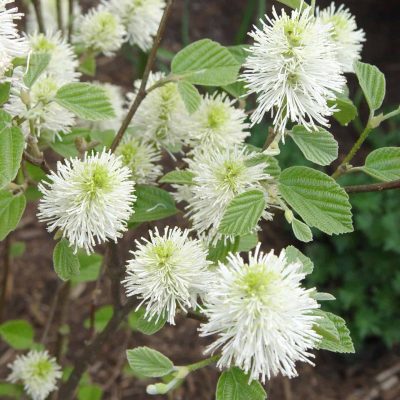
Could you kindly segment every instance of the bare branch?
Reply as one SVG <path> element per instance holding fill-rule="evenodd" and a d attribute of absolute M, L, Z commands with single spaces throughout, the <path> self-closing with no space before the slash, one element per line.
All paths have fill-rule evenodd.
<path fill-rule="evenodd" d="M 355 193 L 372 192 L 389 190 L 396 189 L 400 189 L 400 180 L 394 180 L 396 181 L 387 182 L 372 184 L 360 185 L 350 186 L 344 187 L 347 193 Z"/>

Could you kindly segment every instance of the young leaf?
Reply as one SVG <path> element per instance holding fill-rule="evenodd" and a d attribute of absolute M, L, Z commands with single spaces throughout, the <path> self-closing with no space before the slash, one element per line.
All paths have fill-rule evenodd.
<path fill-rule="evenodd" d="M 330 107 L 335 106 L 337 110 L 332 116 L 343 126 L 347 126 L 349 122 L 350 122 L 356 118 L 358 114 L 358 110 L 350 99 L 345 97 L 339 97 L 332 101 L 328 101 L 328 104 Z"/>
<path fill-rule="evenodd" d="M 305 224 L 297 219 L 293 219 L 291 226 L 292 225 L 293 232 L 296 238 L 301 241 L 304 242 L 311 242 L 313 238 L 312 232 L 310 228 Z"/>
<path fill-rule="evenodd" d="M 385 96 L 386 88 L 386 83 L 384 74 L 375 66 L 357 61 L 356 61 L 354 65 L 355 72 L 366 99 L 371 111 L 374 111 L 380 108 L 383 102 Z"/>
<path fill-rule="evenodd" d="M 303 266 L 303 271 L 305 274 L 309 274 L 313 273 L 314 265 L 310 258 L 309 258 L 303 254 L 303 253 L 293 246 L 288 246 L 285 250 L 286 255 L 286 259 L 288 263 L 299 262 L 301 262 Z"/>
<path fill-rule="evenodd" d="M 80 265 L 79 261 L 78 256 L 73 253 L 73 249 L 69 246 L 69 242 L 65 239 L 61 239 L 57 244 L 54 249 L 53 256 L 53 262 L 55 271 L 59 277 L 62 281 L 67 281 L 71 279 L 71 277 L 78 275 L 80 271 Z"/>
<path fill-rule="evenodd" d="M 249 384 L 249 377 L 243 371 L 236 367 L 235 367 L 223 372 L 218 381 L 216 391 L 216 400 L 266 400 L 267 395 L 261 384 L 257 381 L 252 380 Z"/>
<path fill-rule="evenodd" d="M 333 301 L 337 299 L 332 295 L 330 293 L 320 292 L 315 292 L 312 296 L 315 300 L 319 302 L 322 301 Z"/>
<path fill-rule="evenodd" d="M 147 347 L 139 347 L 131 350 L 127 350 L 127 356 L 128 362 L 133 372 L 146 377 L 160 377 L 164 376 L 168 374 L 173 371 L 174 366 L 171 360 L 158 351 L 151 349 Z"/>
<path fill-rule="evenodd" d="M 229 51 L 228 49 L 209 39 L 204 39 L 193 43 L 181 50 L 174 58 L 171 65 L 172 73 L 193 84 L 209 86 L 222 86 L 230 84 L 236 81 L 241 65 Z"/>
<path fill-rule="evenodd" d="M 12 231 L 16 228 L 21 218 L 26 206 L 26 199 L 24 195 L 13 196 L 10 192 L 6 191 L 0 191 L 0 242 Z"/>
<path fill-rule="evenodd" d="M 77 399 L 80 400 L 101 400 L 102 398 L 103 392 L 100 386 L 96 385 L 83 385 L 79 387 L 77 395 Z"/>
<path fill-rule="evenodd" d="M 163 328 L 166 322 L 166 317 L 161 317 L 161 315 L 158 319 L 155 317 L 149 321 L 147 316 L 146 318 L 145 315 L 146 311 L 144 307 L 140 307 L 137 311 L 131 312 L 128 318 L 128 322 L 131 329 L 135 331 L 138 331 L 146 335 L 152 335 L 154 334 Z"/>
<path fill-rule="evenodd" d="M 8 101 L 10 92 L 11 84 L 10 82 L 2 82 L 4 83 L 0 83 L 0 106 L 4 105 L 7 101 Z"/>
<path fill-rule="evenodd" d="M 238 195 L 229 203 L 221 221 L 219 228 L 219 232 L 225 235 L 241 236 L 250 233 L 256 226 L 265 208 L 265 202 L 264 193 L 258 190 L 251 190 Z"/>
<path fill-rule="evenodd" d="M 89 255 L 82 251 L 78 251 L 78 256 L 80 267 L 80 273 L 77 275 L 71 276 L 71 283 L 78 283 L 96 281 L 99 275 L 101 269 L 101 265 L 103 260 L 103 256 L 99 254 L 95 253 Z"/>
<path fill-rule="evenodd" d="M 320 310 L 314 312 L 322 318 L 316 322 L 314 329 L 322 338 L 317 348 L 339 353 L 353 353 L 355 352 L 353 343 L 348 329 L 345 322 L 342 318 L 331 313 Z"/>
<path fill-rule="evenodd" d="M 322 172 L 306 167 L 292 167 L 283 171 L 280 176 L 279 183 L 279 189 L 284 199 L 301 217 L 308 226 L 317 228 L 330 235 L 352 232 L 353 230 L 351 207 L 348 196 L 344 189 L 332 178 Z"/>
<path fill-rule="evenodd" d="M 375 150 L 366 157 L 365 166 L 361 168 L 364 172 L 380 180 L 387 182 L 400 179 L 400 147 L 386 147 Z"/>
<path fill-rule="evenodd" d="M 32 86 L 44 71 L 49 63 L 51 58 L 50 54 L 46 53 L 34 53 L 30 56 L 30 60 L 28 70 L 23 79 L 25 84 L 28 88 L 32 87 Z"/>
<path fill-rule="evenodd" d="M 24 320 L 10 320 L 0 325 L 0 335 L 5 342 L 15 349 L 21 350 L 31 348 L 32 344 L 33 346 L 34 332 L 32 326 L 28 322 Z"/>
<path fill-rule="evenodd" d="M 192 185 L 193 183 L 194 174 L 192 172 L 183 170 L 177 170 L 166 173 L 159 181 L 161 183 L 169 183 L 185 185 Z"/>
<path fill-rule="evenodd" d="M 190 114 L 194 113 L 199 107 L 201 102 L 201 96 L 196 87 L 190 83 L 186 81 L 178 81 L 178 90 L 187 110 Z"/>
<path fill-rule="evenodd" d="M 91 121 L 95 121 L 111 119 L 115 117 L 115 113 L 112 105 L 106 91 L 101 87 L 85 83 L 71 83 L 63 86 L 59 89 L 56 95 L 55 100 L 58 104 L 79 116 L 80 118 Z"/>
<path fill-rule="evenodd" d="M 338 156 L 338 144 L 331 133 L 322 128 L 311 132 L 302 126 L 298 125 L 292 129 L 292 131 L 290 135 L 302 152 L 306 159 L 315 163 L 323 166 L 331 164 Z"/>

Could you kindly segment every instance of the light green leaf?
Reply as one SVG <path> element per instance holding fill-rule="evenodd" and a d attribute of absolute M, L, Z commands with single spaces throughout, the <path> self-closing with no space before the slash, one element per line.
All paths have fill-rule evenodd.
<path fill-rule="evenodd" d="M 77 395 L 78 399 L 79 400 L 101 400 L 102 398 L 103 392 L 100 386 L 96 385 L 83 385 L 79 387 Z"/>
<path fill-rule="evenodd" d="M 319 302 L 322 301 L 333 301 L 337 299 L 332 295 L 329 293 L 319 292 L 315 292 L 312 296 L 315 300 Z"/>
<path fill-rule="evenodd" d="M 80 265 L 78 257 L 73 251 L 69 244 L 68 240 L 62 238 L 57 244 L 54 249 L 53 256 L 53 262 L 55 271 L 61 280 L 67 281 L 80 273 Z"/>
<path fill-rule="evenodd" d="M 58 104 L 86 120 L 95 121 L 111 119 L 115 117 L 115 112 L 105 89 L 97 85 L 93 85 L 86 83 L 71 83 L 63 86 L 59 89 L 56 95 L 55 100 Z"/>
<path fill-rule="evenodd" d="M 131 350 L 127 350 L 127 356 L 128 362 L 133 372 L 146 377 L 161 377 L 166 375 L 173 371 L 174 366 L 171 360 L 158 351 L 151 349 L 147 347 L 139 347 Z"/>
<path fill-rule="evenodd" d="M 307 225 L 295 218 L 294 218 L 291 225 L 293 230 L 293 232 L 296 238 L 301 241 L 307 243 L 307 242 L 311 242 L 313 238 L 313 235 L 311 230 L 308 225 Z"/>
<path fill-rule="evenodd" d="M 330 107 L 335 106 L 337 110 L 332 116 L 343 126 L 347 126 L 349 122 L 353 121 L 358 115 L 358 110 L 350 99 L 345 97 L 339 97 L 333 101 L 328 101 L 328 104 Z"/>
<path fill-rule="evenodd" d="M 183 170 L 177 170 L 166 173 L 159 181 L 161 183 L 169 183 L 185 185 L 193 185 L 193 179 L 195 175 L 192 172 Z"/>
<path fill-rule="evenodd" d="M 155 317 L 149 321 L 145 315 L 146 311 L 144 307 L 140 307 L 139 309 L 129 314 L 128 321 L 130 328 L 135 331 L 138 331 L 146 335 L 152 335 L 154 334 L 163 328 L 166 322 L 166 317 L 159 317 L 158 319 Z"/>
<path fill-rule="evenodd" d="M 234 367 L 224 372 L 221 375 L 218 381 L 216 391 L 216 400 L 266 400 L 267 395 L 261 384 L 257 381 L 251 381 L 249 385 L 249 377 L 241 369 Z"/>
<path fill-rule="evenodd" d="M 384 74 L 375 66 L 357 61 L 356 61 L 354 65 L 355 72 L 357 76 L 360 85 L 364 93 L 366 100 L 372 112 L 380 108 L 383 102 L 385 96 L 386 90 L 386 83 Z"/>
<path fill-rule="evenodd" d="M 232 46 L 228 46 L 227 48 L 237 61 L 242 65 L 244 64 L 249 54 L 248 48 L 249 50 L 250 46 L 248 45 L 236 45 Z"/>
<path fill-rule="evenodd" d="M 23 390 L 22 385 L 13 384 L 9 383 L 0 383 L 0 396 L 5 399 L 12 398 L 21 399 L 23 395 L 24 391 Z"/>
<path fill-rule="evenodd" d="M 189 83 L 208 86 L 222 86 L 234 83 L 237 79 L 241 65 L 229 51 L 228 49 L 209 39 L 204 39 L 193 43 L 181 50 L 174 58 L 171 65 L 172 73 L 183 78 Z"/>
<path fill-rule="evenodd" d="M 265 208 L 265 202 L 264 193 L 258 190 L 251 190 L 236 196 L 228 205 L 221 221 L 219 228 L 219 232 L 225 235 L 241 236 L 250 233 L 256 226 Z"/>
<path fill-rule="evenodd" d="M 94 328 L 96 332 L 101 332 L 106 326 L 111 319 L 113 315 L 113 307 L 110 305 L 105 305 L 96 310 L 94 317 Z M 90 320 L 89 318 L 84 321 L 84 327 L 87 329 L 91 328 L 90 327 Z"/>
<path fill-rule="evenodd" d="M 314 265 L 310 258 L 304 255 L 303 253 L 293 246 L 288 246 L 285 250 L 286 255 L 286 259 L 288 263 L 300 262 L 303 266 L 303 272 L 308 275 L 312 273 L 314 268 Z"/>
<path fill-rule="evenodd" d="M 351 207 L 348 196 L 344 189 L 332 178 L 322 172 L 306 167 L 292 167 L 283 171 L 280 176 L 279 185 L 279 189 L 284 199 L 301 217 L 308 226 L 317 228 L 330 235 L 352 232 L 353 230 Z"/>
<path fill-rule="evenodd" d="M 80 71 L 85 74 L 92 77 L 96 75 L 96 59 L 94 54 L 90 52 L 90 54 L 85 55 L 83 59 L 80 63 L 79 68 Z"/>
<path fill-rule="evenodd" d="M 209 260 L 215 263 L 219 261 L 224 261 L 230 252 L 234 253 L 238 251 L 240 241 L 240 237 L 235 237 L 234 240 L 228 240 L 220 239 L 214 246 L 210 246 L 208 250 L 208 260 Z"/>
<path fill-rule="evenodd" d="M 8 101 L 10 92 L 11 84 L 10 82 L 2 82 L 4 83 L 0 83 L 0 106 L 4 105 L 7 101 Z"/>
<path fill-rule="evenodd" d="M 22 216 L 26 206 L 26 199 L 24 195 L 13 196 L 10 192 L 6 191 L 0 191 L 0 242 L 12 231 L 16 228 Z"/>
<path fill-rule="evenodd" d="M 186 81 L 178 81 L 178 90 L 187 110 L 190 114 L 194 113 L 199 107 L 201 103 L 201 96 L 196 87 L 190 83 Z"/>
<path fill-rule="evenodd" d="M 366 157 L 365 166 L 361 168 L 364 172 L 380 180 L 387 182 L 400 179 L 400 147 L 386 147 L 375 150 Z"/>
<path fill-rule="evenodd" d="M 96 281 L 99 275 L 101 269 L 101 265 L 103 260 L 103 256 L 96 253 L 88 255 L 83 251 L 78 251 L 78 256 L 80 267 L 80 273 L 71 277 L 71 283 L 78 283 Z"/>
<path fill-rule="evenodd" d="M 51 59 L 51 55 L 47 53 L 34 53 L 30 55 L 30 60 L 28 70 L 23 79 L 25 84 L 28 88 L 32 87 L 32 86 L 44 71 L 48 65 Z"/>
<path fill-rule="evenodd" d="M 34 331 L 31 325 L 27 321 L 23 320 L 10 320 L 0 325 L 0 335 L 5 342 L 15 349 L 21 350 L 31 348 L 33 344 L 34 335 Z"/>
<path fill-rule="evenodd" d="M 311 132 L 302 126 L 298 125 L 292 129 L 292 131 L 290 135 L 302 152 L 306 159 L 315 163 L 323 166 L 331 164 L 338 156 L 338 144 L 331 133 L 322 128 Z"/>
<path fill-rule="evenodd" d="M 159 220 L 176 214 L 178 210 L 176 208 L 174 200 L 170 194 L 166 191 L 156 187 L 143 185 L 138 185 L 136 188 L 136 193 L 137 199 L 134 205 L 135 212 L 130 220 L 130 224 Z"/>
<path fill-rule="evenodd" d="M 239 239 L 239 243 L 238 247 L 237 252 L 248 252 L 255 248 L 258 243 L 258 237 L 257 233 L 252 233 L 240 237 Z"/>
<path fill-rule="evenodd" d="M 345 322 L 342 318 L 331 313 L 320 310 L 314 312 L 321 317 L 321 318 L 314 327 L 314 329 L 323 339 L 318 343 L 318 348 L 339 353 L 353 353 L 355 352 L 353 343 L 348 329 Z"/>
<path fill-rule="evenodd" d="M 279 1 L 281 3 L 294 9 L 299 9 L 303 8 L 303 9 L 307 7 L 307 5 L 305 1 L 303 0 L 276 0 Z"/>

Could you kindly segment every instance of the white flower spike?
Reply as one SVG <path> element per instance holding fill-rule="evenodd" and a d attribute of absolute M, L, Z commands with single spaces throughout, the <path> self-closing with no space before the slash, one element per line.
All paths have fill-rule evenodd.
<path fill-rule="evenodd" d="M 318 124 L 328 126 L 328 117 L 333 114 L 334 109 L 328 105 L 327 101 L 336 97 L 337 93 L 342 92 L 345 82 L 340 65 L 336 58 L 336 46 L 331 39 L 331 26 L 318 22 L 312 14 L 311 7 L 307 7 L 304 11 L 293 10 L 290 16 L 283 10 L 280 17 L 273 8 L 273 19 L 267 18 L 266 22 L 262 21 L 262 29 L 255 28 L 250 34 L 255 40 L 255 44 L 250 47 L 249 54 L 245 64 L 245 70 L 242 76 L 250 92 L 257 94 L 258 107 L 251 117 L 252 124 L 260 123 L 264 115 L 269 111 L 273 117 L 273 124 L 276 131 L 283 135 L 288 121 L 305 126 L 308 130 L 314 130 Z"/>
<path fill-rule="evenodd" d="M 289 377 L 296 376 L 295 362 L 301 361 L 310 363 L 311 351 L 321 337 L 312 329 L 318 318 L 312 312 L 320 306 L 311 296 L 312 289 L 307 290 L 301 287 L 301 282 L 305 277 L 301 263 L 288 263 L 283 250 L 278 258 L 272 251 L 266 254 L 261 253 L 259 243 L 254 253 L 249 253 L 249 261 L 245 262 L 240 255 L 229 255 L 225 265 L 220 263 L 215 275 L 214 282 L 205 299 L 204 309 L 209 321 L 201 326 L 201 336 L 218 335 L 217 340 L 208 347 L 207 352 L 213 352 L 220 348 L 222 355 L 218 362 L 220 368 L 238 367 L 250 374 L 250 379 L 257 380 L 261 378 L 262 382 L 280 373 Z"/>
<path fill-rule="evenodd" d="M 53 172 L 47 177 L 50 182 L 44 182 L 39 185 L 39 190 L 44 194 L 40 202 L 38 216 L 40 221 L 47 222 L 49 232 L 60 230 L 62 234 L 74 248 L 76 253 L 78 248 L 83 248 L 89 253 L 93 252 L 93 247 L 108 240 L 117 241 L 127 229 L 127 222 L 133 211 L 132 205 L 135 200 L 134 191 L 134 183 L 131 179 L 130 170 L 122 165 L 122 160 L 109 152 L 104 151 L 93 156 L 86 153 L 83 160 L 77 158 L 66 160 L 63 165 L 60 161 L 57 165 L 57 172 Z"/>
<path fill-rule="evenodd" d="M 26 355 L 18 356 L 14 362 L 8 365 L 12 371 L 8 377 L 8 380 L 13 383 L 23 382 L 22 383 L 27 394 L 34 400 L 45 400 L 51 392 L 57 389 L 57 381 L 61 378 L 62 374 L 61 369 L 54 358 L 50 357 L 47 351 L 40 351 L 32 350 Z"/>
<path fill-rule="evenodd" d="M 210 284 L 210 276 L 208 269 L 207 253 L 200 241 L 188 237 L 189 231 L 177 228 L 171 229 L 167 227 L 162 236 L 156 228 L 154 232 L 150 231 L 150 240 L 143 239 L 143 243 L 136 241 L 137 250 L 132 253 L 134 258 L 128 261 L 126 278 L 123 282 L 126 288 L 127 296 L 138 296 L 146 306 L 146 316 L 149 320 L 163 318 L 167 318 L 168 322 L 173 324 L 177 308 L 184 310 L 196 307 L 198 296 L 204 295 Z"/>

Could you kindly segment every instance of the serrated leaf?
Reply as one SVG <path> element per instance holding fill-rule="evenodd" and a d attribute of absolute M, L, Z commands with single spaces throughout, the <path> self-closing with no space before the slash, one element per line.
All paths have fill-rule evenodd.
<path fill-rule="evenodd" d="M 171 360 L 158 351 L 151 349 L 147 347 L 139 347 L 131 350 L 127 350 L 127 356 L 128 362 L 133 372 L 138 374 L 142 376 L 151 377 L 161 377 L 166 375 L 173 371 L 174 366 Z"/>
<path fill-rule="evenodd" d="M 293 246 L 288 246 L 285 250 L 286 255 L 286 259 L 288 263 L 300 262 L 303 266 L 303 272 L 308 275 L 312 273 L 314 268 L 314 265 L 310 258 L 306 256 L 299 250 Z"/>
<path fill-rule="evenodd" d="M 333 117 L 343 126 L 347 126 L 349 122 L 353 121 L 358 115 L 358 110 L 350 99 L 345 97 L 339 97 L 333 101 L 328 101 L 328 104 L 330 107 L 335 106 L 338 111 L 334 112 Z"/>
<path fill-rule="evenodd" d="M 62 86 L 58 91 L 55 97 L 56 102 L 63 107 L 74 113 L 81 118 L 91 121 L 97 121 L 111 119 L 115 117 L 115 113 L 111 102 L 105 89 L 99 86 L 86 83 L 80 83 L 72 83 Z"/>
<path fill-rule="evenodd" d="M 331 164 L 338 156 L 338 144 L 331 133 L 320 127 L 318 130 L 310 132 L 304 126 L 296 125 L 292 130 L 290 136 L 302 152 L 306 159 L 315 163 L 323 166 Z"/>
<path fill-rule="evenodd" d="M 320 310 L 314 312 L 315 314 L 321 317 L 313 329 L 323 338 L 318 344 L 317 348 L 339 353 L 353 353 L 355 352 L 353 343 L 348 329 L 345 322 L 342 318 L 331 313 Z"/>
<path fill-rule="evenodd" d="M 57 244 L 54 249 L 53 256 L 53 262 L 55 271 L 61 280 L 67 281 L 80 273 L 80 265 L 78 257 L 73 251 L 69 244 L 68 240 L 62 238 Z"/>
<path fill-rule="evenodd" d="M 156 187 L 143 185 L 138 185 L 135 192 L 137 199 L 134 205 L 135 212 L 130 220 L 130 224 L 159 220 L 176 214 L 178 210 L 175 205 L 175 202 L 171 195 L 166 191 Z"/>
<path fill-rule="evenodd" d="M 365 166 L 361 168 L 364 172 L 380 180 L 387 182 L 400 179 L 400 147 L 386 147 L 375 150 L 366 157 Z"/>
<path fill-rule="evenodd" d="M 13 180 L 14 180 L 18 172 L 21 163 L 25 142 L 24 136 L 21 130 L 17 127 L 10 126 L 9 115 L 2 111 L 0 114 L 0 188 L 4 187 Z"/>
<path fill-rule="evenodd" d="M 347 193 L 335 180 L 324 173 L 307 167 L 292 167 L 282 171 L 279 181 L 279 190 L 285 200 L 301 217 L 308 226 L 315 227 L 324 232 L 330 235 L 352 232 L 353 230 L 351 207 Z"/>
<path fill-rule="evenodd" d="M 386 83 L 384 74 L 375 66 L 357 61 L 356 61 L 354 65 L 355 72 L 357 76 L 359 82 L 371 111 L 374 111 L 380 108 L 383 102 L 385 96 L 386 90 Z"/>
<path fill-rule="evenodd" d="M 231 84 L 222 86 L 222 89 L 232 96 L 237 98 L 240 99 L 247 95 L 248 91 L 246 87 L 246 83 L 243 81 L 237 81 Z"/>
<path fill-rule="evenodd" d="M 236 82 L 241 65 L 229 51 L 228 49 L 209 39 L 204 39 L 193 43 L 181 50 L 174 58 L 171 65 L 172 73 L 181 77 L 189 83 L 208 86 L 223 86 Z"/>
<path fill-rule="evenodd" d="M 267 395 L 261 384 L 257 381 L 254 380 L 249 383 L 249 376 L 238 368 L 234 367 L 224 372 L 221 375 L 218 381 L 216 391 L 216 400 L 266 400 Z"/>
<path fill-rule="evenodd" d="M 251 190 L 236 196 L 227 206 L 219 227 L 219 232 L 225 235 L 241 236 L 250 233 L 256 226 L 265 208 L 265 200 L 264 193 L 258 190 Z"/>
<path fill-rule="evenodd" d="M 199 92 L 195 86 L 190 83 L 186 81 L 178 81 L 178 91 L 184 103 L 187 110 L 190 114 L 194 113 L 199 107 L 201 103 L 201 96 Z"/>
<path fill-rule="evenodd" d="M 311 242 L 313 239 L 313 235 L 311 230 L 308 225 L 304 224 L 303 222 L 296 219 L 293 219 L 291 226 L 292 226 L 293 232 L 296 238 L 301 241 L 307 243 L 307 242 Z"/>
<path fill-rule="evenodd" d="M 155 316 L 152 320 L 148 320 L 148 317 L 145 317 L 146 309 L 141 306 L 139 309 L 129 314 L 128 321 L 130 328 L 135 331 L 138 331 L 146 335 L 152 335 L 154 334 L 163 328 L 166 322 L 166 317 L 159 316 L 158 320 Z"/>
<path fill-rule="evenodd" d="M 234 253 L 238 251 L 240 241 L 240 237 L 236 237 L 232 240 L 228 240 L 220 239 L 214 246 L 210 246 L 208 250 L 208 255 L 207 259 L 215 263 L 219 261 L 224 261 L 230 252 Z"/>
<path fill-rule="evenodd" d="M 0 325 L 0 335 L 4 341 L 14 348 L 19 350 L 31 348 L 33 344 L 34 335 L 34 331 L 31 325 L 27 321 L 23 320 L 10 320 Z"/>
<path fill-rule="evenodd" d="M 23 79 L 26 86 L 29 88 L 31 87 L 45 70 L 50 62 L 51 55 L 47 53 L 42 52 L 40 53 L 33 53 L 30 57 L 30 61 L 28 66 L 28 70 Z"/>
<path fill-rule="evenodd" d="M 22 216 L 26 206 L 26 199 L 24 195 L 13 196 L 10 192 L 6 191 L 0 191 L 0 242 L 12 231 L 16 228 Z"/>
<path fill-rule="evenodd" d="M 189 171 L 181 170 L 175 170 L 177 171 L 173 171 L 169 172 L 162 177 L 159 181 L 161 183 L 169 183 L 185 185 L 193 185 L 193 179 L 195 175 L 195 174 Z"/>

